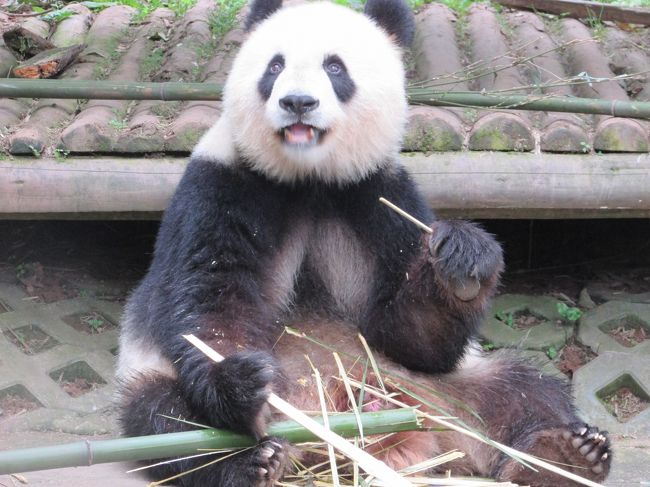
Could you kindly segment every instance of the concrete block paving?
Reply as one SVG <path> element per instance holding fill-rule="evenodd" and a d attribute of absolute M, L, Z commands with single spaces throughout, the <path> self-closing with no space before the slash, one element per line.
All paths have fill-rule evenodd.
<path fill-rule="evenodd" d="M 115 365 L 121 304 L 89 297 L 80 297 L 44 304 L 28 296 L 19 285 L 0 283 L 0 410 L 4 399 L 9 396 L 21 398 L 33 406 L 23 411 L 0 411 L 0 450 L 69 442 L 91 435 L 95 438 L 116 436 L 119 432 L 114 404 L 115 385 L 112 376 Z M 643 401 L 650 401 L 650 339 L 631 346 L 624 346 L 608 333 L 622 325 L 624 334 L 630 335 L 628 328 L 638 326 L 650 332 L 650 305 L 612 300 L 589 311 L 580 319 L 578 338 L 600 355 L 576 371 L 573 378 L 574 395 L 585 420 L 617 435 L 614 471 L 606 485 L 630 485 L 630 469 L 650 479 L 650 454 L 645 443 L 643 449 L 629 443 L 630 439 L 650 437 L 650 407 L 622 421 L 603 403 L 622 388 L 636 395 Z M 557 309 L 557 300 L 551 297 L 509 294 L 497 297 L 482 331 L 483 339 L 496 348 L 516 348 L 548 374 L 564 377 L 549 357 L 549 346 L 559 351 L 573 334 L 573 327 L 563 324 Z M 145 485 L 144 478 L 125 473 L 133 465 L 115 465 L 25 473 L 30 485 L 90 485 L 83 480 L 93 478 L 92 485 L 105 486 L 104 474 L 110 472 L 112 485 Z M 7 477 L 0 475 L 0 484 L 11 485 Z"/>
<path fill-rule="evenodd" d="M 0 398 L 10 394 L 18 395 L 35 402 L 37 406 L 54 410 L 66 410 L 79 413 L 95 413 L 111 406 L 115 390 L 112 375 L 115 363 L 115 356 L 121 307 L 117 304 L 90 298 L 78 298 L 47 304 L 30 303 L 18 287 L 4 284 L 0 289 L 0 300 L 7 305 L 8 310 L 0 314 Z M 29 416 L 36 411 L 24 414 L 24 421 L 29 421 Z"/>
<path fill-rule="evenodd" d="M 513 294 L 505 294 L 495 298 L 480 333 L 485 340 L 498 348 L 507 347 L 515 347 L 526 350 L 548 351 L 551 346 L 557 349 L 561 348 L 572 334 L 572 328 L 565 325 L 557 309 L 558 300 L 550 297 Z"/>
<path fill-rule="evenodd" d="M 621 301 L 609 301 L 586 313 L 580 320 L 579 339 L 598 353 L 602 351 L 624 352 L 634 355 L 650 356 L 650 304 L 644 304 Z"/>

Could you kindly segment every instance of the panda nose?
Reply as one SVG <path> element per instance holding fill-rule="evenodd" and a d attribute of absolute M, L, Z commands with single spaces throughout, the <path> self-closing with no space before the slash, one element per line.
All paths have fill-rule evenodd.
<path fill-rule="evenodd" d="M 313 110 L 319 106 L 319 100 L 307 95 L 287 95 L 279 100 L 279 104 L 281 108 L 297 115 L 301 115 Z"/>

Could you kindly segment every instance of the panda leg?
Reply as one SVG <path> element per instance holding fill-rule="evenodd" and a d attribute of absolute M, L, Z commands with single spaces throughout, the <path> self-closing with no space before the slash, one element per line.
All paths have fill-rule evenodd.
<path fill-rule="evenodd" d="M 275 437 L 265 437 L 260 440 L 257 445 L 234 454 L 230 453 L 180 460 L 147 469 L 148 474 L 153 478 L 160 480 L 188 472 L 173 482 L 180 487 L 228 486 L 235 487 L 270 487 L 281 478 L 287 466 L 289 445 L 285 440 Z M 158 374 L 148 374 L 137 378 L 124 385 L 122 392 L 122 406 L 120 419 L 124 434 L 128 436 L 138 436 L 188 431 L 196 428 L 183 421 L 205 424 L 207 419 L 196 413 L 194 408 L 185 400 L 182 388 L 176 379 Z M 182 421 L 170 419 L 178 418 Z"/>
<path fill-rule="evenodd" d="M 556 378 L 542 375 L 538 369 L 520 358 L 504 355 L 494 357 L 475 357 L 456 373 L 439 377 L 442 390 L 474 410 L 483 420 L 484 426 L 480 425 L 468 413 L 450 405 L 451 411 L 483 431 L 492 439 L 545 460 L 557 463 L 563 468 L 590 479 L 601 481 L 606 477 L 609 471 L 611 456 L 607 434 L 589 426 L 580 421 L 575 410 L 567 384 Z M 479 473 L 494 477 L 499 480 L 540 487 L 571 486 L 575 483 L 541 468 L 536 472 L 524 466 L 504 453 L 500 453 L 492 447 L 456 435 L 456 448 L 473 452 L 474 459 L 482 459 L 483 463 L 472 466 Z"/>
<path fill-rule="evenodd" d="M 578 422 L 564 427 L 547 429 L 535 432 L 530 437 L 521 439 L 521 445 L 515 445 L 533 455 L 552 462 L 563 468 L 583 477 L 599 482 L 604 480 L 609 472 L 612 456 L 607 432 L 603 432 L 582 422 Z M 496 475 L 497 478 L 514 482 L 521 485 L 533 485 L 539 487 L 572 487 L 578 484 L 566 478 L 550 472 L 546 472 L 542 475 L 524 466 L 515 460 L 509 458 L 500 467 Z"/>

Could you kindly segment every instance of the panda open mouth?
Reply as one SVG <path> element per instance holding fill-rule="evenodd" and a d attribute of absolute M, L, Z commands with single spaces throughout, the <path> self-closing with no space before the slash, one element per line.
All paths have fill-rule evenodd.
<path fill-rule="evenodd" d="M 299 122 L 282 128 L 279 133 L 283 141 L 286 145 L 298 147 L 309 147 L 318 144 L 325 133 L 325 131 L 313 126 Z"/>

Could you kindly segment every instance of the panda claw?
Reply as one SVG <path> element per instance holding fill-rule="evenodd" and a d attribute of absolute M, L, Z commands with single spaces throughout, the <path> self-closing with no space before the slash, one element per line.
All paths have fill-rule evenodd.
<path fill-rule="evenodd" d="M 258 470 L 258 475 L 261 477 L 267 477 L 268 473 L 268 470 L 264 468 L 260 467 Z"/>

